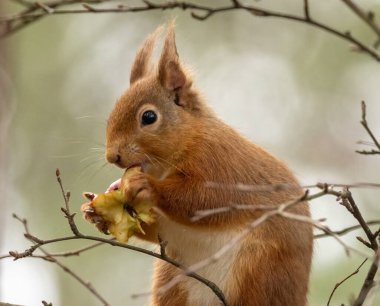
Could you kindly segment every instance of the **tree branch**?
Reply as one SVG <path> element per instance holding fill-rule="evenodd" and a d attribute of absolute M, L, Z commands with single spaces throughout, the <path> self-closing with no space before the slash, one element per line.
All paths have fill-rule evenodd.
<path fill-rule="evenodd" d="M 28 228 L 26 219 L 22 219 L 13 213 L 13 217 L 20 221 L 24 225 L 25 231 L 24 236 L 34 244 L 23 252 L 11 251 L 8 253 L 16 260 L 27 257 L 32 257 L 35 251 L 45 245 L 51 244 L 63 241 L 74 240 L 89 240 L 98 242 L 131 250 L 145 254 L 167 262 L 180 269 L 187 271 L 186 276 L 190 277 L 202 283 L 211 289 L 224 306 L 228 306 L 228 304 L 223 293 L 216 284 L 192 271 L 190 271 L 180 263 L 167 256 L 165 250 L 165 242 L 161 242 L 161 253 L 158 253 L 134 246 L 118 242 L 113 239 L 106 239 L 82 234 L 77 227 L 74 220 L 74 214 L 70 214 L 69 199 L 69 193 L 64 190 L 61 178 L 60 177 L 60 172 L 57 168 L 56 172 L 56 176 L 64 198 L 65 204 L 65 208 L 61 208 L 67 219 L 74 236 L 69 236 L 51 239 L 47 240 L 43 240 L 32 235 Z M 53 254 L 45 255 L 46 259 L 57 264 L 62 268 L 63 268 L 53 256 Z M 65 270 L 67 272 L 79 281 L 77 276 L 75 276 Z M 91 286 L 86 288 L 91 291 Z"/>
<path fill-rule="evenodd" d="M 365 264 L 368 259 L 366 258 L 357 268 L 357 269 L 335 285 L 329 297 L 327 304 L 327 306 L 329 306 L 332 298 L 335 292 L 339 287 L 340 286 L 346 281 L 350 278 L 355 275 L 359 272 L 361 267 Z"/>
<path fill-rule="evenodd" d="M 345 197 L 347 197 L 348 202 L 352 211 L 348 209 L 352 214 L 358 222 L 364 231 L 367 237 L 369 242 L 372 249 L 376 252 L 378 248 L 378 244 L 376 240 L 376 236 L 374 235 L 366 222 L 363 217 L 352 196 L 351 192 L 347 189 L 346 192 Z"/>
<path fill-rule="evenodd" d="M 60 175 L 60 170 L 56 168 L 56 175 L 57 181 L 60 187 L 65 204 L 65 205 L 64 209 L 62 206 L 61 210 L 64 214 L 67 219 L 71 229 L 74 235 L 78 235 L 79 231 L 74 221 L 75 213 L 71 214 L 70 211 L 69 202 L 70 196 L 70 192 L 65 192 Z"/>
<path fill-rule="evenodd" d="M 220 300 L 223 305 L 227 305 L 223 292 L 212 282 L 195 273 L 200 269 L 218 260 L 253 230 L 274 216 L 278 216 L 300 222 L 308 223 L 324 232 L 321 236 L 316 234 L 316 238 L 332 236 L 343 246 L 347 254 L 352 251 L 367 258 L 366 254 L 346 244 L 339 236 L 356 229 L 363 228 L 368 240 L 358 237 L 361 242 L 375 252 L 375 256 L 359 294 L 353 305 L 358 306 L 362 305 L 375 285 L 374 278 L 378 270 L 380 253 L 377 240 L 380 230 L 373 232 L 368 225 L 379 224 L 380 220 L 365 221 L 349 189 L 356 187 L 362 187 L 380 188 L 378 183 L 361 183 L 348 185 L 320 183 L 308 187 L 318 188 L 322 191 L 310 195 L 308 189 L 302 196 L 289 202 L 274 206 L 255 205 L 255 206 L 236 204 L 216 209 L 198 212 L 194 218 L 198 220 L 212 214 L 226 213 L 235 210 L 260 210 L 264 212 L 261 216 L 252 222 L 228 243 L 211 256 L 189 267 L 185 267 L 180 263 L 168 257 L 165 251 L 166 242 L 159 239 L 160 245 L 160 253 L 153 252 L 145 249 L 121 243 L 111 239 L 106 239 L 82 234 L 76 226 L 74 218 L 75 214 L 71 213 L 69 204 L 70 198 L 70 193 L 64 190 L 59 170 L 57 168 L 56 175 L 66 206 L 61 209 L 68 221 L 73 235 L 65 237 L 43 240 L 32 235 L 28 227 L 27 220 L 14 215 L 24 226 L 25 232 L 24 236 L 34 244 L 22 253 L 14 251 L 9 252 L 9 255 L 1 256 L 0 259 L 12 257 L 16 260 L 25 257 L 40 258 L 56 264 L 82 284 L 104 304 L 108 305 L 106 301 L 100 296 L 92 286 L 84 281 L 75 273 L 55 258 L 61 256 L 74 256 L 98 246 L 105 244 L 116 246 L 135 251 L 163 260 L 184 271 L 158 290 L 160 292 L 168 290 L 186 276 L 192 277 L 210 288 Z M 288 212 L 292 206 L 319 198 L 326 195 L 333 195 L 353 216 L 359 224 L 336 232 L 332 231 L 319 220 L 314 220 L 308 217 Z M 49 253 L 40 247 L 42 246 L 63 241 L 74 240 L 78 239 L 95 241 L 99 243 L 71 252 L 56 254 Z M 268 190 L 276 191 L 296 187 L 293 185 L 284 184 L 265 186 L 252 186 L 246 185 L 224 186 L 214 183 L 207 183 L 212 188 L 234 188 L 248 192 Z M 362 101 L 362 124 L 375 142 L 376 146 L 380 147 L 367 124 L 365 103 Z M 364 261 L 356 270 L 335 286 L 329 297 L 328 305 L 338 287 L 348 279 L 355 275 L 362 266 Z M 38 249 L 42 250 L 43 256 L 33 254 Z M 233 1 L 237 5 L 241 4 L 237 1 Z M 341 191 L 334 190 L 339 187 Z"/>
<path fill-rule="evenodd" d="M 159 289 L 159 292 L 163 293 L 170 289 L 177 284 L 189 273 L 196 272 L 205 267 L 217 261 L 228 252 L 240 241 L 245 237 L 253 230 L 268 220 L 276 216 L 278 216 L 305 223 L 308 223 L 336 239 L 337 242 L 343 246 L 347 254 L 352 251 L 368 259 L 368 255 L 348 245 L 326 226 L 322 224 L 319 220 L 314 220 L 308 217 L 301 215 L 290 213 L 287 210 L 294 206 L 298 205 L 301 203 L 319 198 L 325 195 L 330 194 L 341 198 L 341 192 L 336 191 L 331 189 L 329 186 L 324 185 L 319 187 L 323 190 L 310 196 L 307 189 L 304 195 L 298 198 L 283 204 L 276 206 L 276 209 L 269 210 L 251 223 L 237 235 L 215 253 L 211 256 L 201 261 L 196 263 L 191 266 L 181 274 L 179 274 Z M 242 210 L 244 206 L 246 207 L 250 205 L 242 205 Z M 251 210 L 254 207 L 247 207 Z M 220 214 L 220 211 L 215 212 Z"/>
<path fill-rule="evenodd" d="M 375 282 L 374 279 L 379 267 L 380 252 L 379 248 L 375 253 L 375 257 L 368 272 L 358 297 L 357 298 L 352 305 L 355 306 L 362 306 L 366 299 L 371 289 L 375 286 Z"/>
<path fill-rule="evenodd" d="M 309 3 L 309 1 L 307 0 L 303 0 L 304 2 L 304 13 L 305 19 L 310 21 Z"/>
<path fill-rule="evenodd" d="M 362 229 L 362 227 L 359 223 L 359 225 L 356 225 L 348 227 L 338 231 L 333 231 L 334 234 L 340 236 L 344 235 L 350 232 L 358 229 Z M 326 237 L 330 237 L 330 235 L 323 233 L 325 234 L 318 234 L 314 235 L 314 239 L 324 238 Z M 373 220 L 371 221 L 367 221 L 366 224 L 369 225 L 375 225 L 380 224 L 380 220 Z"/>
<path fill-rule="evenodd" d="M 16 260 L 27 257 L 33 256 L 33 253 L 42 246 L 59 242 L 71 240 L 84 240 L 97 241 L 102 243 L 127 249 L 145 254 L 167 262 L 178 268 L 185 270 L 187 269 L 183 265 L 167 256 L 164 252 L 162 254 L 147 250 L 147 249 L 121 243 L 111 239 L 105 239 L 100 237 L 85 235 L 80 233 L 77 235 L 64 237 L 47 240 L 42 240 L 35 237 L 30 234 L 25 236 L 33 241 L 38 241 L 32 246 L 24 251 L 20 253 L 16 251 L 10 251 L 9 254 Z M 221 290 L 212 282 L 193 272 L 190 272 L 185 275 L 197 280 L 210 288 L 222 302 L 226 306 L 228 305 Z"/>
<path fill-rule="evenodd" d="M 380 154 L 380 144 L 377 139 L 372 132 L 368 125 L 366 118 L 366 105 L 365 101 L 362 101 L 361 103 L 362 115 L 362 119 L 360 122 L 361 124 L 367 132 L 370 137 L 374 143 L 375 147 L 376 145 L 377 150 L 365 151 L 367 150 L 360 151 L 356 151 L 357 153 L 366 155 L 379 154 Z"/>
<path fill-rule="evenodd" d="M 374 20 L 374 16 L 372 12 L 366 12 L 357 5 L 354 1 L 350 0 L 342 0 L 352 11 L 370 27 L 377 36 L 377 38 L 374 44 L 373 43 L 374 48 L 378 48 L 378 47 L 380 43 L 380 27 L 376 24 Z"/>
<path fill-rule="evenodd" d="M 76 280 L 83 286 L 91 292 L 98 300 L 102 302 L 104 306 L 110 306 L 110 305 L 89 282 L 84 281 L 78 274 L 74 272 L 65 265 L 60 261 L 56 259 L 54 255 L 50 253 L 41 247 L 38 249 L 45 255 L 37 257 L 56 264 L 58 266 L 65 272 Z M 34 236 L 30 233 L 26 219 L 19 218 L 18 216 L 14 214 L 14 218 L 15 218 L 23 224 L 25 232 L 25 237 L 32 237 Z M 94 245 L 77 251 L 78 252 L 82 252 L 89 249 L 90 247 L 94 247 Z M 38 239 L 39 243 L 43 242 Z M 68 198 L 64 198 L 67 200 L 68 202 Z M 62 183 L 59 184 L 62 186 Z"/>
<path fill-rule="evenodd" d="M 190 10 L 192 18 L 203 21 L 216 14 L 238 10 L 242 10 L 250 13 L 256 17 L 270 17 L 295 21 L 303 23 L 327 32 L 341 39 L 351 43 L 360 51 L 367 54 L 377 61 L 380 61 L 380 55 L 376 50 L 357 39 L 347 32 L 342 32 L 327 25 L 311 18 L 308 0 L 304 0 L 304 16 L 301 16 L 273 11 L 255 6 L 242 4 L 238 1 L 231 1 L 231 5 L 216 7 L 207 6 L 184 1 L 170 1 L 162 3 L 156 3 L 146 0 L 142 1 L 144 5 L 131 7 L 121 4 L 114 7 L 102 8 L 95 7 L 94 4 L 104 3 L 110 0 L 88 0 L 81 8 L 67 9 L 60 9 L 65 6 L 71 6 L 79 4 L 77 0 L 51 0 L 43 3 L 43 7 L 41 7 L 41 2 L 31 2 L 31 6 L 17 14 L 10 16 L 4 16 L 0 18 L 0 25 L 2 24 L 4 28 L 3 32 L 0 37 L 5 37 L 14 33 L 28 25 L 37 21 L 44 17 L 48 16 L 66 14 L 113 13 L 133 13 L 157 10 L 171 10 L 175 9 Z M 371 29 L 378 35 L 376 26 L 367 18 L 366 22 L 372 24 Z M 355 7 L 360 8 L 356 5 Z"/>

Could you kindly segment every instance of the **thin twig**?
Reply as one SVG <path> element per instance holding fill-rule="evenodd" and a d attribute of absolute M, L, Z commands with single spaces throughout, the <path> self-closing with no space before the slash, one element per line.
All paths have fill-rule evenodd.
<path fill-rule="evenodd" d="M 232 211 L 239 210 L 262 211 L 274 211 L 278 210 L 281 205 L 270 205 L 272 206 L 255 204 L 256 205 L 238 204 L 231 204 L 231 205 L 213 209 L 200 210 L 195 212 L 194 216 L 190 221 L 195 222 L 209 216 L 224 213 L 228 213 Z M 311 201 L 326 195 L 327 194 L 339 197 L 341 196 L 341 192 L 336 191 L 333 189 L 335 185 L 320 184 L 312 185 L 324 190 L 321 191 L 312 195 L 307 194 L 300 198 L 289 202 L 284 204 L 286 208 L 289 203 L 290 206 L 296 205 L 304 201 Z M 248 185 L 244 187 L 244 191 L 252 190 L 250 191 L 263 190 L 259 185 L 257 190 L 254 185 Z M 239 191 L 241 186 L 237 186 Z M 268 188 L 268 186 L 265 187 Z"/>
<path fill-rule="evenodd" d="M 76 235 L 80 233 L 74 221 L 75 213 L 71 214 L 69 205 L 70 193 L 71 192 L 65 192 L 62 181 L 60 175 L 60 171 L 57 167 L 56 171 L 56 175 L 57 181 L 60 187 L 65 204 L 65 205 L 64 209 L 62 206 L 61 210 L 64 214 L 67 219 L 70 226 L 71 230 L 75 236 Z"/>
<path fill-rule="evenodd" d="M 21 0 L 20 2 L 29 3 L 24 10 L 17 14 L 10 17 L 0 17 L 0 25 L 3 24 L 5 29 L 3 33 L 0 33 L 0 38 L 5 37 L 14 33 L 35 22 L 46 16 L 50 15 L 49 10 L 43 10 L 41 13 L 41 7 L 38 1 L 29 2 Z M 75 0 L 52 0 L 50 1 L 45 1 L 43 4 L 53 10 L 54 13 L 56 13 L 55 9 L 62 7 L 78 4 L 81 1 Z M 88 0 L 85 2 L 94 4 L 108 2 L 113 0 Z M 19 0 L 12 0 L 17 1 Z M 35 14 L 35 16 L 32 15 Z"/>
<path fill-rule="evenodd" d="M 371 247 L 375 252 L 378 248 L 378 244 L 374 235 L 366 222 L 363 217 L 358 207 L 357 206 L 355 201 L 352 196 L 351 192 L 347 189 L 347 190 L 344 196 L 348 198 L 347 199 L 349 203 L 352 210 L 352 214 L 358 222 L 364 231 L 367 237 Z"/>
<path fill-rule="evenodd" d="M 99 242 L 77 250 L 60 253 L 51 253 L 50 256 L 55 257 L 65 257 L 78 256 L 84 252 L 96 248 L 100 246 L 104 246 L 104 244 L 103 242 Z"/>
<path fill-rule="evenodd" d="M 102 302 L 104 306 L 111 306 L 90 283 L 85 281 L 76 273 L 70 269 L 60 261 L 58 260 L 51 254 L 47 251 L 41 247 L 39 247 L 39 250 L 46 256 L 39 256 L 39 258 L 41 258 L 50 262 L 54 263 L 71 276 L 75 279 L 83 286 L 91 292 L 96 298 Z M 23 224 L 25 232 L 26 237 L 28 237 L 32 236 L 32 235 L 29 230 L 27 220 L 25 219 L 20 218 L 16 215 L 14 213 L 14 218 L 21 222 Z M 88 246 L 87 248 L 79 250 L 81 252 L 90 248 Z M 90 247 L 94 247 L 94 244 L 93 246 Z"/>
<path fill-rule="evenodd" d="M 37 255 L 33 254 L 33 255 L 27 257 L 29 258 L 44 259 L 42 260 L 51 261 L 44 255 Z M 6 255 L 4 255 L 0 256 L 0 260 L 3 259 L 8 259 L 6 258 L 13 259 L 15 258 L 12 255 L 8 254 Z M 1 306 L 1 303 L 0 305 Z"/>
<path fill-rule="evenodd" d="M 304 11 L 305 19 L 310 21 L 310 13 L 309 6 L 309 2 L 308 0 L 304 0 Z"/>
<path fill-rule="evenodd" d="M 350 278 L 355 275 L 359 272 L 361 267 L 365 264 L 368 259 L 366 258 L 357 268 L 357 269 L 346 277 L 341 281 L 336 284 L 335 285 L 329 297 L 327 304 L 327 306 L 329 306 L 332 298 L 334 294 L 339 287 L 340 286 L 346 281 Z"/>
<path fill-rule="evenodd" d="M 49 253 L 42 248 L 38 249 L 45 254 L 49 259 L 50 257 L 50 261 L 54 263 L 71 276 L 87 289 L 98 299 L 102 302 L 104 306 L 108 306 L 110 305 L 100 294 L 93 286 L 91 283 L 84 280 L 76 273 L 70 269 L 60 261 L 55 258 Z"/>
<path fill-rule="evenodd" d="M 355 306 L 362 306 L 371 290 L 376 284 L 374 280 L 375 277 L 379 267 L 380 251 L 380 249 L 378 249 L 375 254 L 375 257 L 368 272 L 365 280 L 359 294 L 357 298 L 352 305 Z"/>
<path fill-rule="evenodd" d="M 380 144 L 377 139 L 372 132 L 368 125 L 366 118 L 366 105 L 365 101 L 362 101 L 361 103 L 362 115 L 362 119 L 360 122 L 361 124 L 367 132 L 368 134 L 371 138 L 375 145 L 377 149 L 378 150 L 364 151 L 356 151 L 357 153 L 362 154 L 370 155 L 371 154 L 380 154 Z"/>
<path fill-rule="evenodd" d="M 36 5 L 42 8 L 46 13 L 50 14 L 54 13 L 54 9 L 48 6 L 48 5 L 41 2 L 36 2 Z"/>
<path fill-rule="evenodd" d="M 347 227 L 338 231 L 333 231 L 333 233 L 339 236 L 345 235 L 346 234 L 350 232 L 358 229 L 362 229 L 362 227 L 359 223 L 359 225 L 355 225 L 353 226 Z M 314 239 L 324 238 L 327 237 L 332 237 L 329 235 L 324 233 L 322 234 L 318 234 L 314 235 Z M 380 224 L 380 220 L 373 220 L 371 221 L 367 221 L 366 224 L 369 225 L 373 225 Z"/>
<path fill-rule="evenodd" d="M 238 183 L 236 184 L 228 184 L 217 182 L 212 182 L 210 181 L 205 183 L 205 186 L 209 188 L 220 189 L 224 189 L 237 190 L 243 192 L 276 192 L 286 190 L 292 190 L 301 188 L 306 189 L 312 189 L 314 188 L 321 189 L 321 187 L 326 186 L 330 188 L 342 188 L 346 187 L 351 189 L 356 188 L 373 188 L 377 189 L 380 188 L 380 183 L 367 182 L 349 183 L 345 184 L 341 183 L 325 182 L 320 182 L 316 184 L 308 185 L 303 185 L 299 186 L 298 184 L 290 183 L 266 184 L 254 184 L 254 185 Z"/>
<path fill-rule="evenodd" d="M 380 28 L 375 22 L 373 17 L 367 12 L 366 12 L 355 3 L 354 1 L 350 0 L 342 0 L 351 10 L 369 26 L 377 36 L 377 39 L 374 44 L 375 49 L 377 44 L 376 42 L 380 40 Z"/>

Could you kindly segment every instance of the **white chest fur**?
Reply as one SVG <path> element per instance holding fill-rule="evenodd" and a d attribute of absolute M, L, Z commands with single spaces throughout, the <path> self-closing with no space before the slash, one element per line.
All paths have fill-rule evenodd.
<path fill-rule="evenodd" d="M 167 249 L 169 253 L 174 254 L 175 259 L 185 266 L 189 267 L 211 257 L 230 241 L 237 233 L 234 231 L 210 231 L 197 229 L 174 222 L 163 217 L 159 224 L 159 232 L 163 240 L 168 242 Z M 235 245 L 233 248 L 216 261 L 207 265 L 196 272 L 214 283 L 224 292 L 229 287 L 228 280 L 231 273 L 231 268 L 236 256 L 236 254 L 239 249 L 239 245 Z M 210 306 L 219 305 L 218 300 L 214 293 L 205 285 L 191 278 L 187 278 L 184 282 L 185 287 L 188 292 L 189 299 L 188 302 L 190 306 Z"/>

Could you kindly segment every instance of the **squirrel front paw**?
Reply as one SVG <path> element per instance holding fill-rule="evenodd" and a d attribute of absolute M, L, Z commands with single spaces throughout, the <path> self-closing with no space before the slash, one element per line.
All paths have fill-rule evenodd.
<path fill-rule="evenodd" d="M 146 174 L 142 172 L 137 172 L 127 177 L 122 179 L 123 184 L 122 189 L 125 193 L 124 196 L 127 203 L 134 207 L 140 203 L 145 202 L 149 202 L 154 204 L 155 200 L 155 193 L 152 187 L 152 178 Z"/>
<path fill-rule="evenodd" d="M 95 224 L 100 231 L 106 234 L 111 234 L 120 242 L 126 243 L 130 237 L 136 234 L 145 234 L 143 226 L 145 227 L 155 223 L 155 215 L 151 209 L 154 204 L 152 200 L 154 198 L 151 186 L 148 177 L 141 172 L 139 167 L 127 169 L 122 178 L 111 185 L 106 192 L 97 195 L 92 193 L 83 193 L 84 197 L 91 201 L 82 205 L 81 209 L 86 220 Z"/>
<path fill-rule="evenodd" d="M 96 194 L 88 192 L 84 192 L 86 193 L 83 193 L 84 197 L 91 201 L 86 203 L 81 206 L 81 210 L 85 219 L 86 220 L 91 223 L 95 224 L 98 230 L 108 235 L 109 234 L 108 227 L 108 222 L 100 215 L 96 212 L 94 207 L 93 206 L 93 201 L 97 196 Z"/>

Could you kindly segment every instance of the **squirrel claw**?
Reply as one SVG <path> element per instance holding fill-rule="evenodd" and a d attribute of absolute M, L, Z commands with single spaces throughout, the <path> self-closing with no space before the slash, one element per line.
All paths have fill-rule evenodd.
<path fill-rule="evenodd" d="M 94 208 L 90 207 L 88 207 L 82 211 L 85 213 L 95 213 L 95 212 Z"/>
<path fill-rule="evenodd" d="M 83 195 L 84 197 L 91 201 L 96 197 L 96 194 L 89 192 L 84 192 Z"/>
<path fill-rule="evenodd" d="M 92 223 L 97 224 L 99 224 L 104 223 L 104 219 L 101 217 L 97 215 L 95 215 L 91 217 L 91 219 Z"/>

